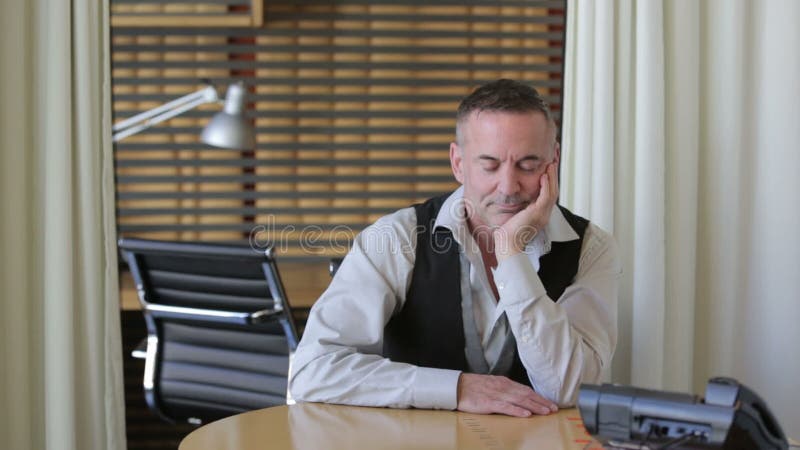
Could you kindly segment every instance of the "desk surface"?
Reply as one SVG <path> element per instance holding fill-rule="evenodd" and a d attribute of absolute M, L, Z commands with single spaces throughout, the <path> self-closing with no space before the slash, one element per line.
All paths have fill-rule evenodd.
<path fill-rule="evenodd" d="M 303 403 L 290 406 L 282 406 L 253 411 L 230 417 L 206 425 L 192 432 L 180 443 L 179 450 L 204 450 L 325 449 L 329 450 L 367 448 L 396 449 L 465 449 L 497 449 L 603 450 L 586 432 L 576 409 L 570 409 L 548 416 L 535 416 L 523 419 L 497 415 L 480 415 L 448 411 L 406 410 Z"/>

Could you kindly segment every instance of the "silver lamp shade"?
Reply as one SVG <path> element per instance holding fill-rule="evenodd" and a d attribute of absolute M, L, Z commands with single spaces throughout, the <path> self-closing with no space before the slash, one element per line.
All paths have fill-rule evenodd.
<path fill-rule="evenodd" d="M 254 129 L 244 116 L 246 91 L 241 83 L 229 85 L 223 110 L 215 115 L 209 122 L 202 132 L 201 139 L 204 143 L 217 147 L 233 149 L 253 149 L 255 145 L 255 136 Z"/>

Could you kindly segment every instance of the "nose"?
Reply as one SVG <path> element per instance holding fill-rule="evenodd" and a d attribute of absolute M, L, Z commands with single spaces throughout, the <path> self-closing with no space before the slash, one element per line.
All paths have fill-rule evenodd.
<path fill-rule="evenodd" d="M 498 189 L 500 194 L 504 196 L 513 196 L 519 193 L 522 189 L 521 182 L 518 175 L 513 167 L 509 167 L 499 173 L 500 179 L 498 183 Z"/>

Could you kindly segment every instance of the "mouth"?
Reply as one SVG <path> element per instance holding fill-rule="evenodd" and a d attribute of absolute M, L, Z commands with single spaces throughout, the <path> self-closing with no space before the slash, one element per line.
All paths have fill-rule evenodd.
<path fill-rule="evenodd" d="M 526 203 L 518 203 L 514 204 L 495 204 L 497 211 L 501 214 L 516 214 L 524 209 L 529 205 Z"/>

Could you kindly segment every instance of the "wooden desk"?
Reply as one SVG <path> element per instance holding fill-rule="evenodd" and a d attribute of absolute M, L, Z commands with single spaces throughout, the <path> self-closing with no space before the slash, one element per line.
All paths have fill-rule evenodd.
<path fill-rule="evenodd" d="M 576 409 L 569 409 L 550 416 L 535 416 L 523 419 L 496 415 L 480 415 L 448 411 L 404 410 L 303 403 L 295 405 L 275 407 L 244 413 L 208 424 L 192 432 L 180 443 L 179 450 L 267 450 L 302 449 L 306 450 L 397 449 L 476 450 L 525 449 L 574 450 L 602 450 L 601 446 L 591 439 L 585 430 Z"/>

